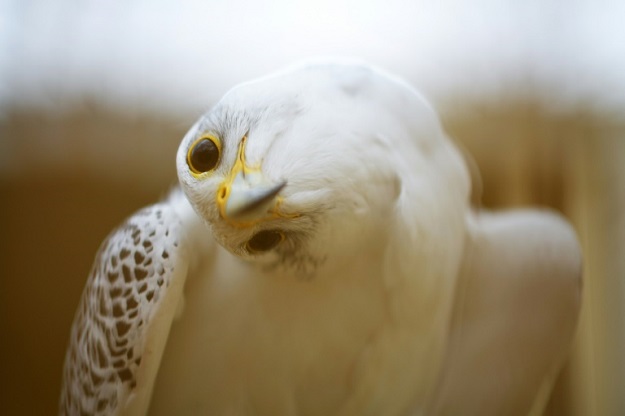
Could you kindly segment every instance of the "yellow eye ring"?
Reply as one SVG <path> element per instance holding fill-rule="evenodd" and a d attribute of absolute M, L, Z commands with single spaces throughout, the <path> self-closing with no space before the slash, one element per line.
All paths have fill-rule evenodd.
<path fill-rule="evenodd" d="M 189 148 L 187 155 L 187 163 L 192 174 L 196 178 L 214 170 L 218 165 L 221 158 L 221 150 L 222 148 L 220 140 L 215 136 L 206 133 L 196 140 Z"/>

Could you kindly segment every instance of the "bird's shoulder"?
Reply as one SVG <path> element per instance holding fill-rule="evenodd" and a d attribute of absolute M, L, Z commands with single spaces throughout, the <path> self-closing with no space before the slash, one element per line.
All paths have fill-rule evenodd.
<path fill-rule="evenodd" d="M 516 210 L 499 213 L 479 212 L 472 223 L 463 269 L 459 276 L 447 358 L 433 403 L 437 413 L 490 414 L 519 414 L 519 409 L 528 412 L 533 405 L 537 410 L 545 405 L 541 389 L 549 389 L 557 371 L 565 358 L 575 331 L 580 306 L 581 284 L 581 256 L 574 230 L 560 216 L 550 212 L 534 210 Z"/>
<path fill-rule="evenodd" d="M 121 414 L 130 407 L 147 408 L 152 385 L 173 317 L 182 294 L 182 289 L 188 266 L 188 250 L 185 243 L 185 227 L 174 198 L 139 210 L 108 235 L 98 251 L 75 317 L 65 364 L 60 414 Z"/>

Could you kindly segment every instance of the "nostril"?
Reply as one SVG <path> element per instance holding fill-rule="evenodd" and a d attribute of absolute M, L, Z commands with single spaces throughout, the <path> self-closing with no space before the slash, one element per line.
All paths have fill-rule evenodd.
<path fill-rule="evenodd" d="M 227 195 L 227 191 L 226 187 L 221 187 L 220 191 L 219 192 L 218 197 L 220 200 L 224 200 L 225 199 Z"/>

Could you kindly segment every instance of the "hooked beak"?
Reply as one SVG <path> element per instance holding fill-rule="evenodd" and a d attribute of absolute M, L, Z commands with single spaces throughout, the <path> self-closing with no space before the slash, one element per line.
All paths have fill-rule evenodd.
<path fill-rule="evenodd" d="M 255 222 L 261 220 L 268 215 L 269 211 L 276 204 L 276 198 L 279 193 L 286 185 L 286 180 L 275 185 L 267 184 L 250 185 L 250 182 L 240 173 L 235 176 L 228 196 L 221 211 L 224 218 L 236 222 Z"/>
<path fill-rule="evenodd" d="M 278 195 L 286 185 L 286 180 L 278 183 L 268 181 L 258 167 L 249 167 L 245 161 L 245 146 L 246 136 L 244 136 L 239 146 L 236 162 L 228 176 L 218 189 L 217 201 L 221 217 L 232 224 L 240 226 L 249 226 L 264 220 L 279 216 L 276 209 L 280 199 Z"/>

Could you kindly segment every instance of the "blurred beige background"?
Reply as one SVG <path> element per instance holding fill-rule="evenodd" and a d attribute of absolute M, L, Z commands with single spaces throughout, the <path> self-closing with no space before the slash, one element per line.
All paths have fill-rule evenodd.
<path fill-rule="evenodd" d="M 625 287 L 625 183 L 625 30 L 617 28 L 618 7 L 604 2 L 501 2 L 482 0 L 467 6 L 458 1 L 446 0 L 435 6 L 405 1 L 377 2 L 278 2 L 267 8 L 244 0 L 205 2 L 111 2 L 106 5 L 68 0 L 58 1 L 0 2 L 0 415 L 55 414 L 65 347 L 74 311 L 96 250 L 109 231 L 133 211 L 162 197 L 176 184 L 174 157 L 179 141 L 193 120 L 231 86 L 305 56 L 323 54 L 357 55 L 399 74 L 423 91 L 437 106 L 447 130 L 481 168 L 482 205 L 489 208 L 535 205 L 550 206 L 564 213 L 573 223 L 583 245 L 585 281 L 584 304 L 575 347 L 555 389 L 546 413 L 553 415 L 625 415 L 624 303 Z"/>

